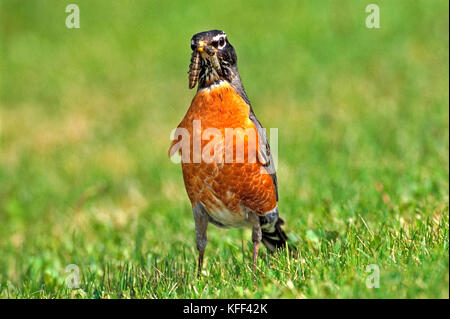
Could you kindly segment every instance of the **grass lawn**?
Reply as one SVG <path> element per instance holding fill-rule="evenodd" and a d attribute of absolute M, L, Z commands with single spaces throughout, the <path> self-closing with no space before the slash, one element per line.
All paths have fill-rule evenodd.
<path fill-rule="evenodd" d="M 449 298 L 449 3 L 444 0 L 380 0 L 380 29 L 368 29 L 365 25 L 367 1 L 259 1 L 242 3 L 238 1 L 166 1 L 46 0 L 26 1 L 2 0 L 0 4 L 0 298 Z M 262 247 L 257 272 L 252 272 L 252 247 L 250 230 L 209 228 L 203 275 L 197 280 L 194 224 L 179 165 L 172 163 L 167 155 L 171 133 L 184 115 L 195 92 L 187 89 L 191 35 L 201 31 L 215 28 L 224 30 L 238 53 L 240 74 L 256 114 L 266 128 L 278 128 L 278 149 L 279 209 L 289 235 L 300 251 L 296 259 L 284 254 L 268 255 Z M 80 6 L 80 29 L 67 29 L 65 7 L 72 2 Z M 69 287 L 75 274 L 68 265 L 76 265 L 81 281 L 78 289 Z M 379 288 L 367 286 L 375 274 L 379 269 Z"/>

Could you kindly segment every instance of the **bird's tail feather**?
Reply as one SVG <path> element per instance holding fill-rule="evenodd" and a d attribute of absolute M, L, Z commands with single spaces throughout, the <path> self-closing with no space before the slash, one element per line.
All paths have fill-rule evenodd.
<path fill-rule="evenodd" d="M 272 253 L 279 249 L 282 249 L 286 247 L 287 238 L 288 238 L 286 234 L 281 227 L 285 222 L 279 217 L 274 226 L 269 229 L 262 229 L 262 241 L 265 246 L 268 250 L 268 251 Z"/>

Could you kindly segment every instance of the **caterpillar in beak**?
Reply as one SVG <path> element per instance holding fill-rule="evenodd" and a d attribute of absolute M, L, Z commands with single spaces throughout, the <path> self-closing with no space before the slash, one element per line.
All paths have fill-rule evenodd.
<path fill-rule="evenodd" d="M 189 89 L 190 89 L 194 88 L 197 83 L 199 76 L 200 71 L 201 61 L 200 53 L 196 50 L 194 50 L 191 57 L 191 60 L 189 68 Z"/>
<path fill-rule="evenodd" d="M 222 75 L 222 71 L 219 60 L 217 54 L 215 54 L 212 56 L 211 63 L 212 65 L 215 70 L 216 71 L 218 75 Z"/>

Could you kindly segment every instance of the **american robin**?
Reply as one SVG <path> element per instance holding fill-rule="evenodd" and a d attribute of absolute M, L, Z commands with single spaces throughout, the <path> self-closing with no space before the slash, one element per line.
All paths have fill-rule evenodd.
<path fill-rule="evenodd" d="M 193 89 L 198 82 L 197 91 L 186 114 L 176 130 L 176 136 L 169 150 L 169 157 L 179 151 L 181 157 L 183 176 L 187 193 L 191 202 L 194 216 L 197 248 L 199 252 L 198 269 L 200 274 L 207 240 L 207 230 L 208 222 L 220 227 L 252 227 L 253 255 L 253 266 L 255 270 L 258 253 L 258 244 L 262 241 L 270 253 L 286 246 L 287 236 L 281 227 L 284 223 L 278 212 L 278 190 L 276 173 L 267 138 L 262 126 L 254 113 L 241 81 L 238 71 L 236 54 L 225 33 L 217 29 L 195 34 L 192 38 L 191 43 L 192 55 L 189 73 L 189 88 Z M 226 134 L 232 132 L 231 138 Z"/>

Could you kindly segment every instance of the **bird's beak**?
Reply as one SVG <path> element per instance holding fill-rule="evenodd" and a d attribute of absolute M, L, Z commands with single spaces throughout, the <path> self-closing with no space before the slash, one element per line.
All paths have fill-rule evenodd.
<path fill-rule="evenodd" d="M 216 49 L 212 46 L 209 45 L 203 41 L 199 41 L 199 46 L 198 44 L 197 51 L 200 53 L 205 53 L 210 56 L 212 56 L 216 53 L 217 49 Z"/>
<path fill-rule="evenodd" d="M 204 52 L 204 48 L 206 44 L 205 43 L 204 41 L 199 41 L 199 44 L 197 48 L 197 51 L 201 53 Z"/>

